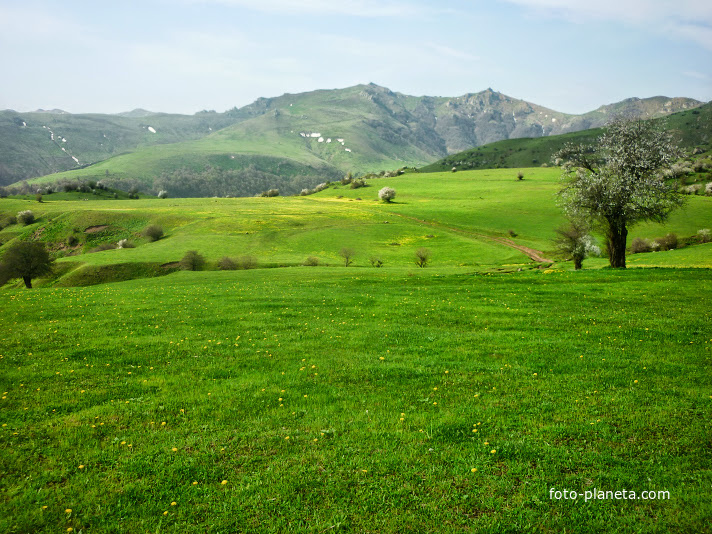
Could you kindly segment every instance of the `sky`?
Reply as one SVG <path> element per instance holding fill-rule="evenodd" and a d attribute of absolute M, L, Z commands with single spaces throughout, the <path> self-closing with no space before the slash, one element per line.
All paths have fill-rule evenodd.
<path fill-rule="evenodd" d="M 201 110 L 223 111 L 249 104 L 258 98 L 323 89 L 341 88 L 371 82 L 408 95 L 455 96 L 491 89 L 566 113 L 583 113 L 629 97 L 682 96 L 712 101 L 712 0 L 275 0 L 21 0 L 0 0 L 0 109 L 23 111 L 58 108 L 73 113 L 115 113 L 140 108 L 156 111 L 191 114 Z"/>

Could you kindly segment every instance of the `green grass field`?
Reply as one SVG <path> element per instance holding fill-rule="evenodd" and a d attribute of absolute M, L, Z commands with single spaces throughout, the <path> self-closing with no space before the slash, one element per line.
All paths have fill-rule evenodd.
<path fill-rule="evenodd" d="M 551 238 L 563 219 L 555 203 L 559 175 L 551 169 L 526 169 L 524 182 L 511 170 L 436 173 L 375 180 L 359 190 L 340 185 L 308 197 L 219 199 L 59 200 L 0 199 L 0 217 L 30 208 L 39 218 L 30 226 L 11 225 L 0 231 L 0 251 L 17 240 L 43 240 L 58 258 L 55 274 L 26 291 L 13 281 L 0 290 L 0 532 L 461 532 L 702 532 L 709 528 L 712 471 L 711 275 L 712 243 L 628 257 L 629 270 L 607 270 L 605 258 L 586 259 L 583 271 L 574 272 L 568 261 L 542 265 L 499 241 L 515 231 L 513 242 L 554 256 Z M 695 196 L 664 225 L 635 226 L 628 237 L 658 237 L 674 231 L 683 239 L 711 226 L 712 198 Z M 207 257 L 206 272 L 178 272 L 164 268 L 192 248 Z M 219 272 L 214 263 L 224 256 L 254 255 L 260 269 Z M 636 492 L 637 499 L 585 499 L 594 490 Z M 136 248 L 87 253 L 91 248 L 123 239 L 134 240 Z M 166 236 L 150 244 L 140 234 L 148 224 L 161 224 Z M 419 246 L 432 250 L 432 264 L 421 270 L 412 261 Z M 377 202 L 377 191 L 388 184 L 398 191 L 393 204 Z M 355 266 L 342 267 L 341 247 L 356 250 Z M 550 498 L 562 490 L 578 492 L 577 500 Z M 320 258 L 319 267 L 301 266 L 308 255 Z M 372 254 L 384 259 L 380 270 L 368 266 Z M 642 499 L 642 491 L 668 492 L 653 500 Z"/>
<path fill-rule="evenodd" d="M 182 273 L 166 278 L 78 288 L 3 291 L 0 438 L 3 491 L 0 530 L 10 532 L 182 532 L 394 532 L 475 531 L 679 532 L 704 531 L 710 514 L 712 391 L 709 270 L 650 270 L 518 273 L 510 275 L 439 274 L 435 270 L 393 274 L 385 269 L 297 268 L 218 273 Z M 670 491 L 669 501 L 551 501 L 551 490 Z"/>

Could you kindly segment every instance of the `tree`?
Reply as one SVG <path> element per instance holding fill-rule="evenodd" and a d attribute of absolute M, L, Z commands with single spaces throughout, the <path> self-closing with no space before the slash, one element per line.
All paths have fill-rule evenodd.
<path fill-rule="evenodd" d="M 343 258 L 344 258 L 346 268 L 347 267 L 353 262 L 353 258 L 355 254 L 355 251 L 351 248 L 350 248 L 345 247 L 340 250 L 339 255 Z"/>
<path fill-rule="evenodd" d="M 575 271 L 581 269 L 583 260 L 590 255 L 600 255 L 600 249 L 594 244 L 593 239 L 589 234 L 590 228 L 585 222 L 578 220 L 572 220 L 569 224 L 556 230 L 558 236 L 555 240 L 555 244 L 558 250 L 573 259 Z"/>
<path fill-rule="evenodd" d="M 22 278 L 26 287 L 31 290 L 32 286 L 31 280 L 51 272 L 53 260 L 52 261 L 43 243 L 37 242 L 20 242 L 8 248 L 4 255 L 0 264 L 0 279 L 6 281 L 13 278 Z"/>
<path fill-rule="evenodd" d="M 610 266 L 618 268 L 625 268 L 626 241 L 629 228 L 641 221 L 663 222 L 672 210 L 682 205 L 684 199 L 676 191 L 674 185 L 665 179 L 664 174 L 681 155 L 681 151 L 673 144 L 670 134 L 658 129 L 651 121 L 620 118 L 611 122 L 595 146 L 567 145 L 553 157 L 562 162 L 564 185 L 560 193 L 564 210 L 570 217 L 583 219 L 599 226 L 605 234 Z"/>
<path fill-rule="evenodd" d="M 396 190 L 388 186 L 383 188 L 379 191 L 378 195 L 381 200 L 385 202 L 390 203 L 392 199 L 394 199 L 396 195 Z"/>

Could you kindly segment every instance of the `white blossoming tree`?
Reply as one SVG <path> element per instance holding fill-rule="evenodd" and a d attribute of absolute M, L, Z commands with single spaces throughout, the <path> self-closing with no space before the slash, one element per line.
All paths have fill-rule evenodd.
<path fill-rule="evenodd" d="M 572 218 L 581 219 L 596 225 L 604 232 L 611 267 L 626 268 L 626 241 L 629 228 L 641 221 L 663 222 L 672 210 L 682 205 L 684 199 L 664 176 L 664 171 L 670 168 L 682 154 L 674 144 L 670 134 L 657 128 L 653 122 L 636 119 L 620 118 L 611 122 L 595 146 L 567 145 L 553 157 L 562 163 L 564 184 L 560 193 L 564 210 Z"/>

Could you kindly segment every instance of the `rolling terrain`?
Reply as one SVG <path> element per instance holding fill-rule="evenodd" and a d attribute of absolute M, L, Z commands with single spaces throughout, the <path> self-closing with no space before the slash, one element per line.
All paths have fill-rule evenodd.
<path fill-rule="evenodd" d="M 46 175 L 30 183 L 51 183 L 65 179 L 91 179 L 126 188 L 133 184 L 147 192 L 174 189 L 174 196 L 249 196 L 273 187 L 290 194 L 350 172 L 362 173 L 428 164 L 450 154 L 503 139 L 554 135 L 603 125 L 613 113 L 635 112 L 650 118 L 700 106 L 702 102 L 681 98 L 630 99 L 583 115 L 567 115 L 489 90 L 453 98 L 408 96 L 371 84 L 336 90 L 325 90 L 258 100 L 250 105 L 224 113 L 203 113 L 190 117 L 146 115 L 104 118 L 99 122 L 103 128 L 111 122 L 131 121 L 130 133 L 112 136 L 100 128 L 88 129 L 91 139 L 82 142 L 87 148 L 71 147 L 72 137 L 55 127 L 71 149 L 65 154 L 46 127 L 47 114 L 25 119 L 24 115 L 6 112 L 0 139 L 8 154 L 0 153 L 0 159 L 6 166 L 5 176 L 12 176 L 13 170 Z M 46 164 L 60 158 L 68 171 L 52 174 Z M 103 135 L 122 139 L 106 147 Z M 83 127 L 77 126 L 71 133 L 79 141 Z M 63 114 L 56 120 L 71 121 L 73 117 Z M 251 177 L 255 185 L 239 186 Z M 86 123 L 90 118 L 79 116 Z"/>
<path fill-rule="evenodd" d="M 0 505 L 0 532 L 472 532 L 580 531 L 620 533 L 633 531 L 702 532 L 711 514 L 709 423 L 712 417 L 709 325 L 712 242 L 668 251 L 630 255 L 626 271 L 606 269 L 604 258 L 587 258 L 582 272 L 555 255 L 550 239 L 563 219 L 556 203 L 559 169 L 535 168 L 518 181 L 516 168 L 414 174 L 369 180 L 364 188 L 335 185 L 313 195 L 287 198 L 105 199 L 82 193 L 48 194 L 42 204 L 28 198 L 0 198 L 0 219 L 31 208 L 38 220 L 26 227 L 11 223 L 0 231 L 0 254 L 16 240 L 43 240 L 58 258 L 55 274 L 24 291 L 14 281 L 0 288 L 0 468 L 4 490 Z M 683 241 L 712 224 L 712 197 L 694 196 L 665 223 L 634 226 L 628 239 L 677 233 Z M 216 264 L 224 256 L 253 256 L 257 268 L 218 272 Z M 206 270 L 177 272 L 176 263 L 190 249 L 206 256 Z M 148 224 L 162 225 L 166 235 L 151 243 L 140 234 Z M 422 246 L 432 251 L 429 266 L 416 267 L 413 253 Z M 377 191 L 387 184 L 398 191 L 393 203 L 377 202 Z M 121 239 L 133 240 L 135 248 L 89 251 Z M 354 264 L 346 268 L 339 251 L 346 246 L 355 250 Z M 577 501 L 553 498 L 552 491 L 577 491 Z M 636 491 L 636 499 L 612 497 L 620 490 Z M 527 251 L 537 251 L 555 264 L 533 260 Z M 381 269 L 370 266 L 371 256 L 383 260 Z M 317 266 L 302 265 L 313 255 Z"/>

